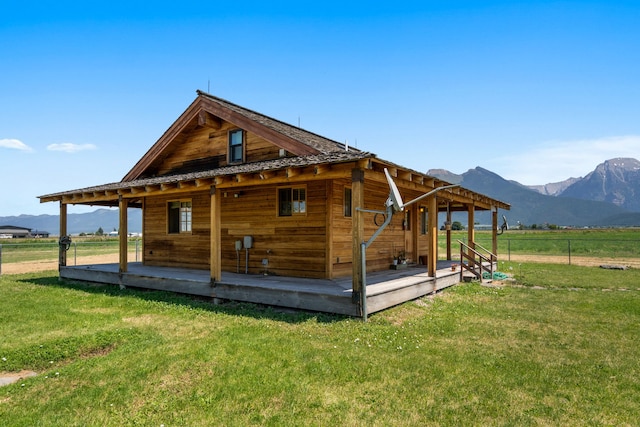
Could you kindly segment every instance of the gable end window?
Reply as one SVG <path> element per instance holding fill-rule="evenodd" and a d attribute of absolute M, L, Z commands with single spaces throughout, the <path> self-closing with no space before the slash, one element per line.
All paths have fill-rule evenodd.
<path fill-rule="evenodd" d="M 229 132 L 229 147 L 228 151 L 229 163 L 242 163 L 244 160 L 244 133 L 242 129 L 238 129 Z"/>
<path fill-rule="evenodd" d="M 302 187 L 287 187 L 287 188 L 278 188 L 278 215 L 282 216 L 306 215 L 306 188 Z"/>
<path fill-rule="evenodd" d="M 168 234 L 190 233 L 192 230 L 192 201 L 170 201 L 168 204 Z"/>

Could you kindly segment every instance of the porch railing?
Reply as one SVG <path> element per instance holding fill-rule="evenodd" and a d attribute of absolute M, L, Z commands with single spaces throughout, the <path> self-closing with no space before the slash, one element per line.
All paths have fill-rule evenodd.
<path fill-rule="evenodd" d="M 494 264 L 497 260 L 497 255 L 473 241 L 470 246 L 462 241 L 458 240 L 460 244 L 460 281 L 463 281 L 463 274 L 465 270 L 469 272 L 482 282 L 483 278 L 483 272 L 488 272 L 491 278 L 493 278 L 493 272 Z"/>

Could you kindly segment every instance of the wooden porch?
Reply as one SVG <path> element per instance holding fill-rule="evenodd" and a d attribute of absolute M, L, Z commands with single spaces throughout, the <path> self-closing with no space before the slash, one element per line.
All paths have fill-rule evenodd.
<path fill-rule="evenodd" d="M 140 263 L 128 263 L 127 272 L 119 272 L 119 265 L 115 263 L 60 267 L 60 278 L 174 292 L 220 299 L 248 302 L 283 307 L 353 316 L 361 316 L 359 302 L 352 299 L 352 277 L 347 277 L 335 280 L 302 278 L 222 272 L 221 280 L 212 284 L 209 271 L 179 268 L 145 266 Z M 366 300 L 368 313 L 374 313 L 404 302 L 409 301 L 459 283 L 460 279 L 460 270 L 452 271 L 450 265 L 456 261 L 439 261 L 435 277 L 429 276 L 425 265 L 408 266 L 404 269 L 383 271 L 367 273 Z"/>

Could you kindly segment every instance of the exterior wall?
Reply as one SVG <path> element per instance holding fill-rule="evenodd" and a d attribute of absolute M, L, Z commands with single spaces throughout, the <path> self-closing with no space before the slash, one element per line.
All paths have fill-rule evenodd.
<path fill-rule="evenodd" d="M 221 128 L 216 130 L 206 127 L 197 129 L 191 132 L 180 145 L 178 149 L 169 154 L 164 160 L 157 173 L 163 175 L 183 168 L 191 161 L 202 159 L 210 161 L 209 167 L 222 167 L 227 165 L 228 137 L 228 132 L 239 128 L 229 123 L 223 122 Z M 250 132 L 245 132 L 245 162 L 255 162 L 279 158 L 279 148 Z"/>
<path fill-rule="evenodd" d="M 332 246 L 330 263 L 332 263 L 332 274 L 333 278 L 350 276 L 352 272 L 352 237 L 353 217 L 358 214 L 353 207 L 352 212 L 352 217 L 346 217 L 344 214 L 344 198 L 345 188 L 351 188 L 351 183 L 349 179 L 331 180 L 331 201 L 330 205 L 332 218 L 331 223 L 331 232 Z"/>
<path fill-rule="evenodd" d="M 246 236 L 253 236 L 253 246 L 249 251 L 248 272 L 252 274 L 267 273 L 288 276 L 318 278 L 326 278 L 326 247 L 327 243 L 326 226 L 326 181 L 313 181 L 302 185 L 306 186 L 307 198 L 307 215 L 279 217 L 277 210 L 277 189 L 285 185 L 267 185 L 250 188 L 240 187 L 221 191 L 221 257 L 223 271 L 237 272 L 239 255 L 239 272 L 246 272 L 246 252 L 244 248 L 237 254 L 234 243 Z M 168 196 L 150 197 L 145 200 L 144 219 L 145 229 L 143 233 L 145 265 L 208 269 L 210 265 L 210 201 L 209 190 Z M 169 201 L 190 199 L 193 205 L 192 233 L 168 234 L 167 214 Z M 263 265 L 263 259 L 268 260 L 268 266 Z"/>
<path fill-rule="evenodd" d="M 353 206 L 352 217 L 344 216 L 344 189 L 352 187 L 349 179 L 309 181 L 305 183 L 295 183 L 294 187 L 305 186 L 307 194 L 307 215 L 278 217 L 278 189 L 289 185 L 267 185 L 221 189 L 221 267 L 223 271 L 256 274 L 265 273 L 286 276 L 316 278 L 337 278 L 352 275 L 352 229 L 354 215 L 365 215 L 365 235 L 368 239 L 378 228 L 371 213 L 358 213 Z M 205 269 L 210 268 L 210 195 L 208 190 L 145 198 L 144 214 L 144 264 L 152 266 L 168 266 Z M 428 237 L 419 232 L 420 219 L 417 207 L 411 211 L 411 226 L 402 225 L 406 216 L 402 213 L 395 214 L 391 223 L 367 250 L 367 271 L 387 270 L 400 251 L 404 251 L 408 260 L 418 262 L 418 256 L 426 256 Z M 192 233 L 168 234 L 168 203 L 175 200 L 192 200 Z M 365 209 L 383 210 L 388 194 L 387 183 L 367 181 L 365 185 Z M 249 261 L 246 266 L 247 253 L 244 247 L 237 253 L 234 242 L 244 240 L 244 236 L 253 236 L 253 247 L 248 251 Z M 419 253 L 415 254 L 412 240 L 417 234 Z M 406 192 L 407 199 L 420 195 Z M 380 225 L 383 219 L 380 215 L 377 220 Z"/>
<path fill-rule="evenodd" d="M 149 197 L 145 199 L 143 214 L 144 215 L 143 246 L 144 250 L 143 263 L 150 266 L 159 266 L 180 267 L 200 269 L 208 269 L 210 260 L 210 200 L 209 191 L 203 191 L 169 195 L 165 196 Z M 168 234 L 168 202 L 175 200 L 192 200 L 192 233 Z"/>
<path fill-rule="evenodd" d="M 265 273 L 287 276 L 317 278 L 326 278 L 327 213 L 326 208 L 327 186 L 325 180 L 293 185 L 297 187 L 306 185 L 307 197 L 307 215 L 279 217 L 277 202 L 278 189 L 288 185 L 267 185 L 249 188 L 238 187 L 228 191 L 222 190 L 221 246 L 222 260 L 222 270 L 236 272 L 238 267 L 238 255 L 235 250 L 235 241 L 249 235 L 253 237 L 253 248 L 249 250 L 248 272 L 254 274 Z M 240 273 L 245 271 L 246 251 L 242 249 L 239 254 Z M 263 260 L 268 260 L 268 265 L 263 265 Z"/>

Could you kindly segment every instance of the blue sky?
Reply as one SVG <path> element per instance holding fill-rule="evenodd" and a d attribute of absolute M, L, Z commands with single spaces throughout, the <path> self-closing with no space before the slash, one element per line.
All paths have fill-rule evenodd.
<path fill-rule="evenodd" d="M 56 203 L 39 204 L 37 195 L 119 181 L 195 98 L 197 88 L 330 138 L 376 153 L 380 157 L 423 172 L 439 167 L 459 174 L 477 165 L 524 184 L 545 184 L 587 174 L 603 161 L 615 157 L 640 157 L 640 3 L 628 1 L 528 1 L 314 2 L 289 1 L 259 2 L 88 2 L 81 4 L 60 0 L 0 6 L 0 171 L 0 215 L 59 213 Z M 70 213 L 87 211 L 73 206 Z"/>

